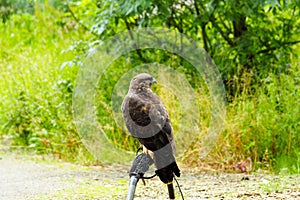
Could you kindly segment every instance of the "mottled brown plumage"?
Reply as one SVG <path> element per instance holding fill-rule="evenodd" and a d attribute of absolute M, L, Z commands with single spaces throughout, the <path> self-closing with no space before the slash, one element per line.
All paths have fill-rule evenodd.
<path fill-rule="evenodd" d="M 171 183 L 173 179 L 173 172 L 176 176 L 180 176 L 180 171 L 175 160 L 174 154 L 175 152 L 175 147 L 173 131 L 168 113 L 164 105 L 156 94 L 152 93 L 151 87 L 156 81 L 150 74 L 143 73 L 134 77 L 131 81 L 128 93 L 124 99 L 122 105 L 122 110 L 127 129 L 128 129 L 132 136 L 137 138 L 144 147 L 153 152 L 154 161 L 157 168 L 156 172 L 160 179 L 165 183 Z"/>

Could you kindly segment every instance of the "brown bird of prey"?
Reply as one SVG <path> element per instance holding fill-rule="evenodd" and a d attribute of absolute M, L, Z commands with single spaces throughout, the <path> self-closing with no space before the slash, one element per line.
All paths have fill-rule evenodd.
<path fill-rule="evenodd" d="M 128 129 L 132 136 L 137 138 L 142 145 L 144 152 L 148 153 L 154 160 L 155 165 L 157 169 L 156 172 L 162 182 L 166 184 L 172 184 L 174 174 L 179 177 L 180 175 L 180 171 L 175 160 L 175 146 L 173 132 L 168 112 L 160 99 L 151 89 L 152 84 L 157 82 L 150 74 L 143 73 L 136 76 L 131 80 L 128 93 L 125 97 L 122 104 L 122 110 L 127 129 Z"/>

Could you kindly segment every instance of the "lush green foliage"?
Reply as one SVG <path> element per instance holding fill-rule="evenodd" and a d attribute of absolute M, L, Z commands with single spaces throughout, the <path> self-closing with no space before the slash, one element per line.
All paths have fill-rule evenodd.
<path fill-rule="evenodd" d="M 231 97 L 242 92 L 240 86 L 244 76 L 250 73 L 254 75 L 248 79 L 254 84 L 261 84 L 260 79 L 268 77 L 269 72 L 277 74 L 288 71 L 290 60 L 290 54 L 293 53 L 292 46 L 300 42 L 299 38 L 300 28 L 299 11 L 300 1 L 277 1 L 257 0 L 253 1 L 235 0 L 220 0 L 190 1 L 170 0 L 155 2 L 150 0 L 130 1 L 116 1 L 106 0 L 102 1 L 82 1 L 80 5 L 77 2 L 69 7 L 75 12 L 77 17 L 85 23 L 95 35 L 95 39 L 104 39 L 126 29 L 133 29 L 143 27 L 153 27 L 162 26 L 174 29 L 189 36 L 201 42 L 208 53 L 213 57 L 221 72 L 230 98 Z M 140 54 L 140 59 L 144 60 L 141 56 Z"/>
<path fill-rule="evenodd" d="M 51 153 L 58 156 L 73 159 L 80 150 L 81 144 L 72 120 L 72 93 L 73 83 L 77 72 L 77 68 L 75 64 L 67 61 L 74 60 L 74 54 L 67 51 L 74 41 L 87 37 L 82 37 L 82 31 L 74 26 L 61 25 L 68 22 L 64 15 L 51 8 L 44 7 L 48 12 L 43 12 L 36 7 L 35 15 L 27 14 L 11 15 L 9 21 L 0 24 L 1 40 L 0 39 L 1 48 L 0 52 L 1 62 L 0 66 L 1 70 L 1 112 L 0 119 L 2 140 L 7 144 L 15 145 L 32 148 L 39 153 Z"/>
<path fill-rule="evenodd" d="M 72 120 L 72 94 L 76 74 L 88 50 L 114 34 L 139 27 L 162 26 L 177 30 L 197 40 L 212 55 L 222 74 L 230 102 L 227 108 L 226 126 L 215 149 L 206 162 L 222 168 L 225 162 L 226 168 L 249 157 L 258 167 L 272 169 L 279 171 L 283 168 L 287 168 L 292 172 L 300 172 L 300 107 L 298 106 L 300 97 L 300 66 L 298 57 L 299 51 L 295 45 L 298 41 L 300 29 L 299 22 L 299 1 L 265 1 L 261 0 L 251 1 L 209 1 L 185 3 L 181 1 L 164 1 L 160 3 L 149 1 L 102 1 L 97 3 L 87 0 L 69 2 L 68 4 L 59 3 L 53 4 L 56 8 L 43 5 L 33 5 L 30 12 L 20 9 L 13 9 L 6 15 L 1 15 L 3 23 L 0 24 L 0 41 L 1 73 L 0 86 L 1 106 L 0 121 L 1 129 L 0 136 L 4 144 L 15 145 L 33 149 L 39 153 L 50 153 L 68 159 L 82 159 L 89 156 L 82 145 Z M 121 148 L 133 150 L 138 143 L 123 132 L 112 119 L 111 96 L 115 85 L 123 73 L 140 64 L 155 62 L 170 66 L 184 74 L 197 93 L 200 105 L 201 117 L 199 134 L 205 134 L 210 122 L 210 98 L 204 82 L 197 82 L 197 74 L 190 64 L 178 57 L 159 50 L 148 49 L 130 53 L 120 58 L 112 64 L 99 84 L 96 99 L 98 103 L 97 117 L 100 125 L 110 139 Z M 176 115 L 180 110 L 176 103 L 176 97 L 169 98 L 172 94 L 162 88 L 155 88 L 170 111 L 175 131 L 180 125 L 180 116 Z M 196 141 L 181 159 L 192 165 L 198 165 L 200 161 L 197 155 L 199 148 Z M 16 8 L 16 1 L 5 1 L 4 9 Z"/>
<path fill-rule="evenodd" d="M 18 13 L 31 13 L 31 15 L 34 11 L 34 2 L 32 1 L 13 0 L 12 0 L 1 0 L 0 5 L 0 17 L 4 23 L 8 20 L 11 15 Z"/>

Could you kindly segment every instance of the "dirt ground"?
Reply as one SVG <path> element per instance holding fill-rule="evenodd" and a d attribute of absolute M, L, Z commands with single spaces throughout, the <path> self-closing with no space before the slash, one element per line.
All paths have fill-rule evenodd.
<path fill-rule="evenodd" d="M 31 199 L 111 199 L 126 199 L 129 178 L 127 172 L 131 165 L 116 165 L 94 166 L 86 167 L 74 164 L 58 162 L 57 160 L 45 160 L 31 156 L 2 153 L 0 152 L 0 200 Z M 184 195 L 185 199 L 272 199 L 300 199 L 300 175 L 271 175 L 259 173 L 249 174 L 240 174 L 194 173 L 187 169 L 182 169 L 182 175 L 178 180 Z M 167 188 L 156 178 L 150 180 L 146 180 L 146 185 L 143 185 L 142 181 L 139 182 L 136 191 L 136 199 L 167 199 Z M 175 187 L 177 199 L 181 199 L 178 190 L 178 186 Z"/>

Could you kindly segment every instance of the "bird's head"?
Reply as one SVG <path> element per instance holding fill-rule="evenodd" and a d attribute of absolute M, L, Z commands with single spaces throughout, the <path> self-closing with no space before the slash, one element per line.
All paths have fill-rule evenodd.
<path fill-rule="evenodd" d="M 131 80 L 130 84 L 130 88 L 131 90 L 140 91 L 144 91 L 151 90 L 151 88 L 152 84 L 156 83 L 156 80 L 150 75 L 146 73 L 142 73 L 137 75 Z"/>

